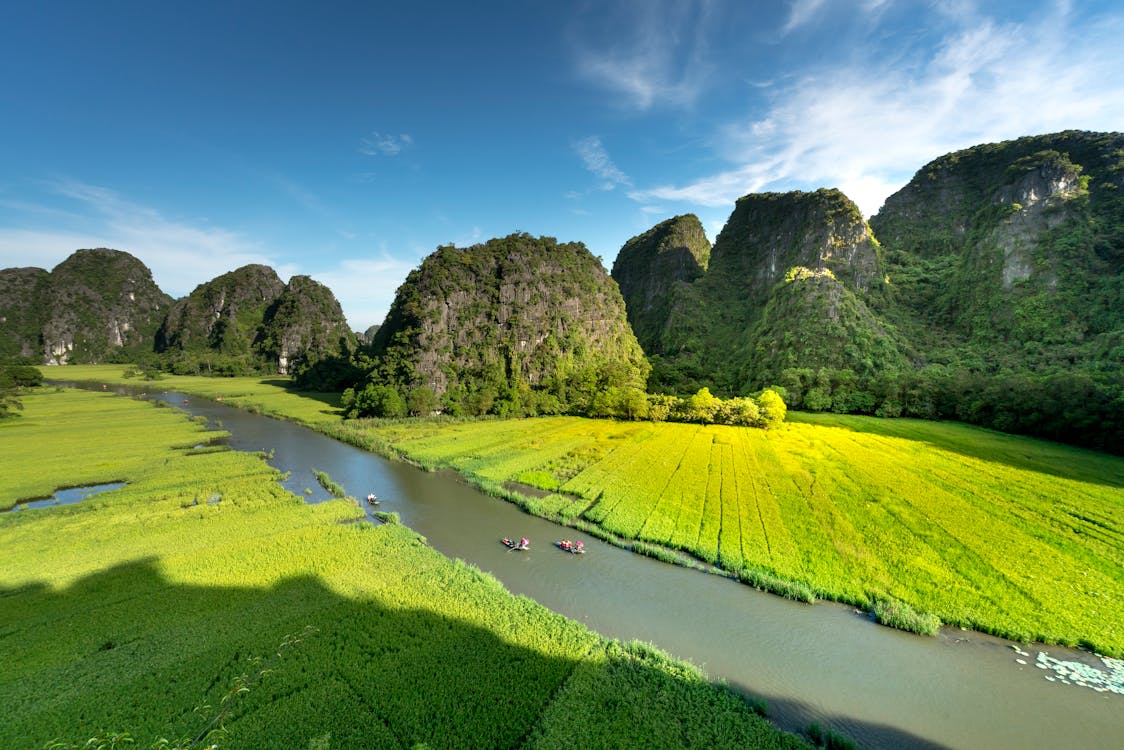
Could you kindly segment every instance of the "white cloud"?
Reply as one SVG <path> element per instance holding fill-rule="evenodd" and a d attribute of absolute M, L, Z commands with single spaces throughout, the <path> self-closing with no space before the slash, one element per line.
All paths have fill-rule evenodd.
<path fill-rule="evenodd" d="M 360 138 L 359 152 L 371 156 L 396 156 L 405 149 L 413 145 L 413 138 L 408 134 L 401 134 L 397 135 L 372 132 L 371 137 Z"/>
<path fill-rule="evenodd" d="M 47 183 L 48 190 L 55 195 L 70 199 L 76 204 L 75 211 L 28 204 L 5 204 L 8 209 L 21 205 L 25 228 L 0 229 L 0 261 L 5 267 L 32 265 L 49 269 L 78 249 L 106 247 L 129 252 L 149 267 L 158 286 L 173 296 L 184 296 L 196 286 L 222 273 L 250 263 L 271 264 L 282 276 L 293 269 L 278 264 L 264 252 L 258 243 L 234 231 L 204 224 L 198 225 L 167 218 L 154 209 L 127 200 L 108 188 L 70 180 Z M 53 216 L 50 229 L 35 226 L 45 216 Z"/>
<path fill-rule="evenodd" d="M 824 4 L 826 0 L 792 0 L 790 5 L 789 16 L 782 30 L 782 33 L 788 33 L 811 21 Z"/>
<path fill-rule="evenodd" d="M 634 3 L 598 3 L 592 21 L 597 26 L 577 32 L 574 44 L 578 74 L 624 97 L 618 102 L 632 109 L 646 110 L 655 106 L 689 107 L 698 97 L 710 71 L 707 61 L 708 39 L 712 18 L 710 2 L 686 3 L 675 0 L 648 0 Z M 615 23 L 606 19 L 615 9 L 618 17 Z M 595 41 L 598 32 L 604 37 Z"/>
<path fill-rule="evenodd" d="M 361 333 L 373 325 L 382 323 L 398 288 L 416 263 L 395 258 L 382 251 L 378 257 L 343 259 L 334 267 L 311 274 L 314 279 L 330 288 L 345 312 L 350 326 Z"/>
<path fill-rule="evenodd" d="M 599 138 L 594 135 L 574 142 L 573 147 L 581 159 L 585 168 L 601 180 L 600 189 L 605 190 L 611 190 L 620 185 L 630 185 L 631 181 L 612 161 Z"/>
<path fill-rule="evenodd" d="M 629 196 L 638 202 L 679 201 L 706 206 L 731 205 L 738 196 L 764 189 L 808 189 L 822 186 L 842 188 L 869 216 L 921 166 L 940 155 L 977 144 L 1066 129 L 1117 130 L 1124 121 L 1124 24 L 1119 17 L 1076 21 L 1063 3 L 1033 24 L 1005 23 L 982 17 L 961 5 L 947 11 L 956 24 L 933 52 L 924 55 L 915 50 L 873 50 L 870 58 L 845 67 L 806 72 L 789 84 L 779 83 L 768 90 L 771 104 L 764 115 L 727 126 L 720 135 L 721 151 L 730 168 L 685 182 L 632 190 Z"/>

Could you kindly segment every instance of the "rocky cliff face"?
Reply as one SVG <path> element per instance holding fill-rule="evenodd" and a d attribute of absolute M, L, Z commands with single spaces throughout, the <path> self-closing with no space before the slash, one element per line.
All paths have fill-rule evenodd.
<path fill-rule="evenodd" d="M 49 282 L 49 274 L 45 269 L 28 267 L 4 269 L 0 270 L 0 360 L 16 357 L 24 357 L 39 361 L 42 348 L 40 340 L 45 319 L 45 308 L 43 301 L 47 298 L 46 289 Z"/>
<path fill-rule="evenodd" d="M 887 250 L 888 271 L 904 310 L 901 323 L 926 351 L 941 346 L 987 348 L 996 365 L 1017 369 L 1048 370 L 1108 358 L 1124 366 L 1117 344 L 1124 335 L 1118 282 L 1124 266 L 1124 135 L 1069 131 L 980 146 L 944 156 L 923 167 L 905 188 L 891 196 L 871 223 Z M 934 340 L 934 327 L 943 334 L 943 341 Z"/>
<path fill-rule="evenodd" d="M 578 387 L 577 380 L 584 378 L 614 385 L 644 385 L 648 366 L 626 319 L 620 291 L 597 261 L 581 243 L 559 243 L 552 238 L 517 234 L 466 248 L 444 246 L 424 260 L 400 288 L 385 322 L 378 331 L 373 345 L 387 375 L 407 384 L 430 387 L 439 396 L 449 391 L 468 393 L 483 390 L 550 391 L 564 401 L 567 388 Z"/>
<path fill-rule="evenodd" d="M 675 294 L 667 312 L 658 352 L 664 355 L 655 370 L 665 386 L 686 391 L 704 383 L 727 393 L 744 392 L 775 381 L 782 370 L 798 358 L 807 366 L 836 366 L 868 371 L 875 367 L 874 348 L 900 362 L 899 346 L 890 330 L 867 308 L 869 299 L 883 297 L 884 289 L 878 245 L 856 206 L 837 189 L 812 192 L 750 194 L 738 200 L 732 215 L 715 242 L 705 274 Z M 856 336 L 867 345 L 855 346 Z"/>
<path fill-rule="evenodd" d="M 159 351 L 194 351 L 213 350 L 228 354 L 248 353 L 262 326 L 266 312 L 282 294 L 285 286 L 274 270 L 268 266 L 252 264 L 221 275 L 197 287 L 188 297 L 178 300 L 169 312 L 156 340 Z"/>
<path fill-rule="evenodd" d="M 712 247 L 698 218 L 691 213 L 662 222 L 646 232 L 629 240 L 621 249 L 614 263 L 611 276 L 618 284 L 625 302 L 628 319 L 644 351 L 649 354 L 661 354 L 663 349 L 663 336 L 673 309 L 677 307 L 684 288 L 706 273 Z"/>
<path fill-rule="evenodd" d="M 155 285 L 149 269 L 132 255 L 119 251 L 102 248 L 77 251 L 51 271 L 39 302 L 45 308 L 40 337 L 42 362 L 49 365 L 119 361 L 142 353 L 151 353 L 154 336 L 172 300 Z"/>
<path fill-rule="evenodd" d="M 280 374 L 295 374 L 326 358 L 344 356 L 355 346 L 356 340 L 348 325 L 338 301 L 328 288 L 307 276 L 294 276 L 265 315 L 259 340 L 259 350 L 277 365 Z"/>

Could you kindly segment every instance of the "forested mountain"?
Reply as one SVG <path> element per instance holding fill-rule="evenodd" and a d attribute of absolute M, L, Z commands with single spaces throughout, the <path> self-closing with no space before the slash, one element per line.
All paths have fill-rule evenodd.
<path fill-rule="evenodd" d="M 710 253 L 708 267 L 689 285 L 679 275 L 664 285 L 645 277 L 638 263 L 632 262 L 618 278 L 623 288 L 648 290 L 625 298 L 643 300 L 650 319 L 656 311 L 662 317 L 647 324 L 656 334 L 644 340 L 654 358 L 653 386 L 689 393 L 704 385 L 728 394 L 745 393 L 779 381 L 782 370 L 809 362 L 871 374 L 880 367 L 904 365 L 903 347 L 892 328 L 882 323 L 868 306 L 882 300 L 887 292 L 876 242 L 856 206 L 837 189 L 812 192 L 751 194 L 740 199 Z M 666 222 L 624 245 L 630 260 L 667 226 Z M 647 266 L 652 277 L 665 271 L 657 263 Z M 626 268 L 618 261 L 613 274 Z"/>
<path fill-rule="evenodd" d="M 348 325 L 338 301 L 328 288 L 307 276 L 299 275 L 292 277 L 280 295 L 266 311 L 257 342 L 258 350 L 272 362 L 276 362 L 279 374 L 298 374 L 326 359 L 345 357 L 356 347 L 358 340 Z"/>
<path fill-rule="evenodd" d="M 652 279 L 632 268 L 622 287 L 667 291 L 648 296 L 632 317 L 658 309 L 665 316 L 652 327 L 660 335 L 642 340 L 653 358 L 652 386 L 685 393 L 707 384 L 726 394 L 746 393 L 773 383 L 785 387 L 790 406 L 809 409 L 957 419 L 1105 448 L 1124 442 L 1124 135 L 1071 131 L 979 146 L 944 156 L 923 167 L 866 225 L 854 205 L 836 190 L 742 197 L 716 241 L 705 273 L 687 285 L 654 262 L 647 265 Z M 624 245 L 630 255 L 666 222 Z"/>
<path fill-rule="evenodd" d="M 696 216 L 677 216 L 626 242 L 613 266 L 613 280 L 583 245 L 519 233 L 468 248 L 441 247 L 406 278 L 383 324 L 366 332 L 362 352 L 331 292 L 305 276 L 284 283 L 267 266 L 247 266 L 219 276 L 175 303 L 155 286 L 147 267 L 127 253 L 103 249 L 78 251 L 54 269 L 18 268 L 0 270 L 0 359 L 26 358 L 38 363 L 139 361 L 185 373 L 289 372 L 310 389 L 354 385 L 347 395 L 352 413 L 375 413 L 397 398 L 389 412 L 634 414 L 651 367 L 650 391 L 689 395 L 705 387 L 726 398 L 780 385 L 790 406 L 803 409 L 955 419 L 1103 448 L 1124 447 L 1124 134 L 1071 131 L 979 146 L 943 156 L 925 166 L 867 222 L 839 190 L 754 194 L 739 199 L 712 249 Z"/>
<path fill-rule="evenodd" d="M 1124 363 L 1124 135 L 1072 131 L 971 148 L 944 156 L 923 167 L 906 187 L 891 196 L 870 223 L 886 248 L 887 269 L 896 292 L 896 305 L 889 311 L 931 362 L 960 363 L 982 371 L 1026 370 L 1043 373 L 1080 371 L 1121 373 Z"/>
<path fill-rule="evenodd" d="M 450 413 L 553 413 L 589 404 L 597 395 L 629 389 L 642 395 L 648 371 L 647 363 L 627 321 L 620 293 L 598 260 L 580 243 L 559 243 L 554 238 L 515 234 L 465 248 L 445 245 L 425 259 L 398 290 L 388 316 L 375 335 L 372 352 L 377 364 L 367 383 L 373 388 L 392 387 L 402 395 L 414 394 L 420 412 L 429 400 Z M 370 391 L 369 396 L 382 398 L 386 393 Z"/>
<path fill-rule="evenodd" d="M 42 364 L 90 363 L 109 360 L 115 356 L 134 357 L 151 351 L 154 335 L 173 299 L 157 288 L 148 268 L 129 253 L 101 248 L 77 251 L 48 273 L 43 269 L 23 268 L 0 270 L 0 357 L 25 357 Z"/>
<path fill-rule="evenodd" d="M 45 320 L 45 307 L 43 303 L 48 297 L 46 289 L 51 275 L 42 268 L 27 267 L 19 268 L 0 269 L 0 361 L 19 357 L 34 361 L 42 361 L 42 346 L 40 338 Z"/>
<path fill-rule="evenodd" d="M 253 264 L 228 272 L 198 286 L 186 297 L 177 301 L 167 316 L 157 338 L 157 350 L 182 352 L 199 351 L 215 351 L 229 355 L 247 354 L 264 320 L 266 311 L 281 295 L 284 285 L 274 270 L 268 266 Z"/>
<path fill-rule="evenodd" d="M 140 363 L 146 367 L 170 369 L 181 373 L 244 374 L 255 372 L 301 373 L 325 358 L 348 358 L 357 342 L 330 290 L 306 276 L 296 276 L 286 286 L 271 267 L 253 264 L 222 275 L 197 287 L 188 297 L 175 301 L 157 288 L 147 267 L 132 255 L 115 249 L 78 250 L 50 272 L 36 268 L 0 269 L 0 360 L 18 359 L 46 365 L 107 362 Z"/>
<path fill-rule="evenodd" d="M 198 286 L 189 296 L 176 302 L 157 336 L 156 350 L 167 355 L 175 371 L 184 373 L 239 374 L 262 371 L 275 371 L 281 374 L 300 374 L 323 359 L 347 357 L 356 344 L 339 304 L 329 289 L 307 276 L 294 276 L 286 286 L 273 269 L 265 265 L 252 264 L 237 269 Z"/>
<path fill-rule="evenodd" d="M 691 213 L 667 220 L 627 242 L 616 257 L 611 275 L 618 285 L 625 302 L 628 319 L 640 344 L 648 355 L 662 353 L 664 335 L 673 310 L 682 304 L 688 285 L 706 273 L 711 251 L 711 245 L 698 218 Z"/>

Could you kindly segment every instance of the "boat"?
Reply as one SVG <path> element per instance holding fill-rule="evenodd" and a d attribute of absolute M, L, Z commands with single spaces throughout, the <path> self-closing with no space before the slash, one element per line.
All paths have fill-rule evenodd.
<path fill-rule="evenodd" d="M 561 540 L 554 543 L 557 548 L 572 554 L 585 554 L 584 544 L 581 542 L 572 542 L 569 540 Z"/>
<path fill-rule="evenodd" d="M 529 541 L 525 536 L 518 541 L 505 537 L 500 541 L 511 550 L 525 551 L 529 549 Z"/>

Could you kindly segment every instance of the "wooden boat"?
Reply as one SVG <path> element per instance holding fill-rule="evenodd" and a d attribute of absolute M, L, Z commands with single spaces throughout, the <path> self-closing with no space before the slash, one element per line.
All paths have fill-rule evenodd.
<path fill-rule="evenodd" d="M 555 546 L 564 551 L 573 554 L 585 554 L 584 544 L 580 543 L 574 543 L 567 540 L 560 541 L 555 541 Z"/>
<path fill-rule="evenodd" d="M 500 541 L 511 550 L 524 551 L 529 550 L 529 541 L 525 538 L 518 541 L 505 537 Z"/>

